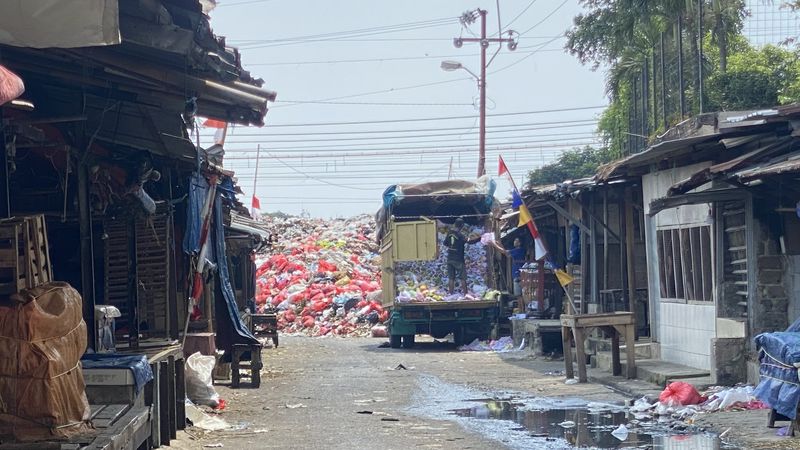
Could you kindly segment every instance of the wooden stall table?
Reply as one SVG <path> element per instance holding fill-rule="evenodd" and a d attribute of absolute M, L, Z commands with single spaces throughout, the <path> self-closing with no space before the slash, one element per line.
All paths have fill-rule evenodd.
<path fill-rule="evenodd" d="M 585 341 L 588 329 L 599 328 L 610 333 L 612 338 L 612 375 L 621 375 L 620 350 L 620 334 L 624 335 L 627 348 L 626 354 L 627 370 L 627 378 L 631 379 L 636 377 L 635 358 L 635 318 L 632 312 L 614 312 L 612 313 L 577 315 L 560 315 L 562 331 L 563 348 L 566 373 L 566 378 L 574 378 L 571 344 L 575 343 L 579 382 L 587 382 L 585 346 Z"/>
<path fill-rule="evenodd" d="M 185 428 L 186 421 L 185 410 L 184 358 L 182 346 L 179 341 L 171 341 L 155 340 L 151 342 L 146 341 L 141 341 L 138 349 L 117 348 L 118 353 L 124 354 L 128 353 L 145 355 L 153 371 L 154 379 L 144 387 L 145 403 L 152 407 L 151 426 L 151 448 L 157 448 L 161 445 L 169 445 L 171 439 L 176 439 L 177 431 Z"/>

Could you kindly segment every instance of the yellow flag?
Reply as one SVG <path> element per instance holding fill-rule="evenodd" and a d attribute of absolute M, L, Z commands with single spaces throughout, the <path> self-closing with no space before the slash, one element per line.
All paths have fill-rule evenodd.
<path fill-rule="evenodd" d="M 520 227 L 532 221 L 532 217 L 525 204 L 519 206 L 519 218 L 518 227 Z"/>
<path fill-rule="evenodd" d="M 564 271 L 560 269 L 555 270 L 555 274 L 559 282 L 562 286 L 563 287 L 565 287 L 575 280 L 574 279 L 574 278 Z"/>

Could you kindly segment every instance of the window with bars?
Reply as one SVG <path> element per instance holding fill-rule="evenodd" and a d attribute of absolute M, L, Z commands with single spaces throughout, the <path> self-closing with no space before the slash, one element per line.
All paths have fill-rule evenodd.
<path fill-rule="evenodd" d="M 661 298 L 668 299 L 678 299 L 696 301 L 713 301 L 712 289 L 713 275 L 711 253 L 711 239 L 710 226 L 704 225 L 684 228 L 663 229 L 657 231 Z"/>

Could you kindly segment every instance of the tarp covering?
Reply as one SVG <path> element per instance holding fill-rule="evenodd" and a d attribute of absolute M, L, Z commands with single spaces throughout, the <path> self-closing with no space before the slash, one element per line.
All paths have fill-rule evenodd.
<path fill-rule="evenodd" d="M 84 369 L 106 369 L 110 368 L 115 369 L 124 368 L 130 370 L 134 376 L 135 392 L 138 394 L 147 382 L 153 380 L 153 373 L 145 355 L 96 354 L 85 354 L 81 360 L 81 364 Z"/>
<path fill-rule="evenodd" d="M 22 1 L 2 1 L 0 20 L 0 43 L 20 47 L 47 48 L 72 48 L 119 44 L 121 41 L 119 25 L 119 9 L 117 0 L 26 0 Z"/>
<path fill-rule="evenodd" d="M 0 360 L 0 436 L 13 435 L 17 440 L 26 441 L 57 437 L 67 437 L 87 430 L 90 411 L 79 361 L 87 346 L 87 329 L 82 317 L 82 301 L 78 292 L 67 283 L 53 282 L 19 293 L 17 302 L 0 304 L 0 355 L 5 355 Z"/>
<path fill-rule="evenodd" d="M 792 419 L 796 417 L 798 402 L 800 402 L 800 380 L 798 376 L 798 371 L 794 364 L 800 362 L 798 352 L 800 348 L 800 333 L 777 332 L 775 333 L 763 333 L 755 337 L 755 341 L 759 349 L 760 373 L 760 381 L 754 392 L 755 397 L 769 405 L 781 414 Z"/>
<path fill-rule="evenodd" d="M 224 189 L 217 190 L 209 238 L 213 249 L 207 256 L 210 261 L 216 264 L 218 277 L 215 287 L 216 341 L 217 347 L 223 350 L 230 351 L 234 344 L 258 344 L 257 340 L 244 325 L 239 314 L 234 293 L 231 286 L 226 254 L 224 235 L 224 226 L 222 214 L 222 196 L 226 194 Z M 201 224 L 201 213 L 209 187 L 208 182 L 202 174 L 196 173 L 190 178 L 187 211 L 187 224 L 183 247 L 186 254 L 196 254 L 199 250 L 199 244 Z"/>
<path fill-rule="evenodd" d="M 222 212 L 222 200 L 219 193 L 215 200 L 213 222 L 210 232 L 211 242 L 214 246 L 214 257 L 217 268 L 218 277 L 215 284 L 215 310 L 217 327 L 216 332 L 216 346 L 227 353 L 232 349 L 234 344 L 260 345 L 258 341 L 244 324 L 239 314 L 235 296 L 231 283 L 226 254 L 226 247 L 224 235 L 224 226 Z"/>

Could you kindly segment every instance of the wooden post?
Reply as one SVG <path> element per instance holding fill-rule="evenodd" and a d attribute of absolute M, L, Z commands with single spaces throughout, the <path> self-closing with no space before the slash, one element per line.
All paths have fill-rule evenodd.
<path fill-rule="evenodd" d="M 629 258 L 627 257 L 629 245 L 628 238 L 628 221 L 625 214 L 629 212 L 625 204 L 625 187 L 622 191 L 617 191 L 618 198 L 617 205 L 618 209 L 619 237 L 619 266 L 620 285 L 622 292 L 622 296 L 626 306 L 626 310 L 630 310 L 632 303 L 629 286 L 628 270 L 630 269 L 628 262 Z"/>
<path fill-rule="evenodd" d="M 136 218 L 132 216 L 127 219 L 127 246 L 129 263 L 128 286 L 128 321 L 129 335 L 128 339 L 130 348 L 135 349 L 139 347 L 139 319 L 138 315 L 139 307 L 137 263 L 137 253 L 136 244 L 137 240 L 136 227 Z"/>
<path fill-rule="evenodd" d="M 169 266 L 168 271 L 168 298 L 169 303 L 167 307 L 169 335 L 170 339 L 178 339 L 179 335 L 178 314 L 178 288 L 177 259 L 176 250 L 181 244 L 176 242 L 175 225 L 175 217 L 173 204 L 169 204 L 168 209 L 168 219 L 167 229 L 169 234 L 168 239 L 170 243 L 168 251 L 168 261 Z M 168 196 L 170 200 L 173 198 L 173 172 L 171 168 L 167 170 Z"/>
<path fill-rule="evenodd" d="M 572 364 L 572 354 L 571 349 L 572 335 L 572 331 L 570 327 L 564 326 L 562 324 L 562 336 L 563 352 L 565 364 L 565 375 L 568 380 L 574 378 L 574 372 Z"/>
<path fill-rule="evenodd" d="M 0 150 L 2 154 L 0 157 L 0 164 L 2 165 L 0 168 L 0 218 L 7 218 L 11 217 L 10 208 L 9 176 L 7 152 L 5 146 L 6 139 L 5 136 L 5 129 L 0 121 Z"/>
<path fill-rule="evenodd" d="M 603 221 L 606 226 L 603 229 L 603 289 L 607 291 L 609 283 L 609 248 L 608 244 L 609 234 L 607 229 L 609 216 L 608 211 L 608 188 L 603 189 Z"/>
<path fill-rule="evenodd" d="M 83 316 L 87 326 L 87 341 L 92 348 L 97 348 L 96 333 L 96 326 L 94 312 L 95 303 L 94 286 L 94 264 L 91 217 L 91 212 L 89 202 L 89 188 L 87 168 L 85 163 L 78 163 L 77 171 L 78 177 L 78 207 L 79 229 L 81 276 L 81 292 L 83 304 Z"/>
<path fill-rule="evenodd" d="M 628 311 L 635 313 L 636 280 L 634 254 L 635 244 L 633 216 L 634 212 L 632 194 L 630 187 L 626 187 L 624 192 L 625 216 L 625 254 L 627 277 L 628 301 Z"/>

